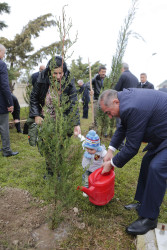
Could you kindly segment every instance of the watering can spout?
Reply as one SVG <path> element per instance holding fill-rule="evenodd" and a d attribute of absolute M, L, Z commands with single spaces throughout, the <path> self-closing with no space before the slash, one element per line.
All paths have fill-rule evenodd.
<path fill-rule="evenodd" d="M 92 186 L 88 188 L 81 186 L 82 187 L 78 186 L 77 190 L 80 190 L 87 194 L 89 197 L 94 198 L 94 191 L 95 187 L 93 186 Z"/>

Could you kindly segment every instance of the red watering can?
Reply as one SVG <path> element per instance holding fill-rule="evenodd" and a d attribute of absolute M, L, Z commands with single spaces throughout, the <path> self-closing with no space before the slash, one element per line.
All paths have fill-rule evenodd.
<path fill-rule="evenodd" d="M 102 167 L 90 174 L 88 181 L 89 179 L 89 188 L 84 187 L 82 186 L 78 186 L 77 190 L 80 190 L 86 193 L 89 197 L 89 201 L 96 205 L 97 205 L 101 206 L 106 204 L 113 198 L 114 194 L 114 188 L 115 174 L 113 169 L 112 169 L 106 174 L 101 175 L 101 173 L 103 169 Z"/>

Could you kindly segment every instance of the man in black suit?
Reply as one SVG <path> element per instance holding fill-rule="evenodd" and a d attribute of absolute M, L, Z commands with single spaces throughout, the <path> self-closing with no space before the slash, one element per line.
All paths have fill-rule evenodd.
<path fill-rule="evenodd" d="M 9 112 L 13 113 L 14 109 L 12 96 L 10 91 L 8 75 L 7 67 L 6 63 L 2 60 L 4 57 L 6 52 L 6 48 L 1 44 L 0 45 L 0 132 L 2 143 L 2 153 L 4 157 L 8 157 L 17 155 L 19 153 L 17 152 L 13 152 L 10 147 L 9 125 Z"/>
<path fill-rule="evenodd" d="M 114 117 L 121 117 L 121 123 L 112 137 L 107 154 L 104 158 L 103 169 L 102 174 L 109 172 L 112 167 L 121 168 L 137 154 L 142 142 L 147 142 L 148 144 L 144 150 L 147 151 L 142 160 L 135 198 L 138 202 L 124 207 L 127 209 L 136 209 L 140 217 L 125 230 L 130 234 L 137 235 L 144 234 L 157 227 L 158 218 L 162 202 L 166 191 L 167 169 L 167 102 L 166 93 L 159 91 L 147 89 L 145 90 L 134 88 L 129 88 L 119 92 L 110 89 L 103 92 L 99 98 L 99 103 L 102 111 L 108 115 L 111 120 Z M 118 148 L 121 142 L 126 136 L 126 141 L 125 145 L 121 151 L 114 155 L 114 151 Z"/>
<path fill-rule="evenodd" d="M 90 96 L 89 92 L 90 90 L 90 84 L 89 82 L 85 83 L 84 84 L 83 80 L 79 79 L 81 80 L 77 80 L 79 81 L 77 82 L 80 88 L 78 92 L 80 94 L 82 94 L 83 108 L 83 117 L 81 118 L 88 119 L 88 112 L 89 108 Z"/>
<path fill-rule="evenodd" d="M 130 88 L 137 88 L 137 87 L 139 83 L 139 82 L 136 76 L 132 74 L 129 70 L 129 65 L 126 63 L 122 63 L 122 65 L 121 72 L 122 72 L 120 77 L 116 85 L 115 86 L 115 90 L 118 91 L 122 91 L 125 87 L 125 89 Z M 120 118 L 116 117 L 116 127 L 118 127 L 121 121 Z M 121 150 L 124 145 L 124 142 L 122 142 L 119 147 L 118 149 Z"/>
<path fill-rule="evenodd" d="M 154 85 L 151 83 L 147 81 L 147 74 L 145 73 L 141 73 L 140 76 L 140 81 L 142 81 L 138 84 L 137 88 L 143 88 L 150 89 L 154 89 Z"/>
<path fill-rule="evenodd" d="M 125 87 L 126 89 L 129 88 L 137 88 L 139 82 L 136 76 L 132 74 L 129 70 L 129 65 L 126 63 L 122 63 L 121 75 L 116 85 L 115 86 L 115 90 L 118 91 L 122 91 Z"/>

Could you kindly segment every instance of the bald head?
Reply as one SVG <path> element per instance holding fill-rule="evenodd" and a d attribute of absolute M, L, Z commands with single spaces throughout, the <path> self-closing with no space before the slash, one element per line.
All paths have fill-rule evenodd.
<path fill-rule="evenodd" d="M 129 70 L 129 65 L 128 64 L 124 62 L 123 64 L 122 62 L 122 69 L 123 71 L 128 70 Z"/>
<path fill-rule="evenodd" d="M 40 65 L 39 70 L 40 72 L 44 70 L 46 68 L 45 65 Z"/>

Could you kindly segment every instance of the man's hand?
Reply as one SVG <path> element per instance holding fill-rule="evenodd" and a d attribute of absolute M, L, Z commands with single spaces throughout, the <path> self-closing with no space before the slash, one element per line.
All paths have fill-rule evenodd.
<path fill-rule="evenodd" d="M 81 134 L 81 129 L 79 125 L 77 126 L 75 126 L 74 129 L 74 136 L 79 136 L 77 135 Z"/>
<path fill-rule="evenodd" d="M 113 166 L 112 166 L 110 161 L 107 161 L 102 164 L 103 169 L 101 174 L 103 174 L 107 173 L 111 170 Z"/>
<path fill-rule="evenodd" d="M 14 110 L 14 106 L 11 106 L 7 108 L 9 113 L 10 111 L 12 113 Z"/>
<path fill-rule="evenodd" d="M 43 118 L 39 116 L 36 116 L 35 118 L 35 122 L 37 125 L 41 125 L 43 121 Z"/>
<path fill-rule="evenodd" d="M 94 91 L 92 90 L 88 92 L 91 94 L 89 95 L 93 96 L 94 95 Z"/>
<path fill-rule="evenodd" d="M 104 158 L 104 162 L 110 161 L 113 157 L 113 151 L 110 149 L 108 149 L 106 156 Z"/>

